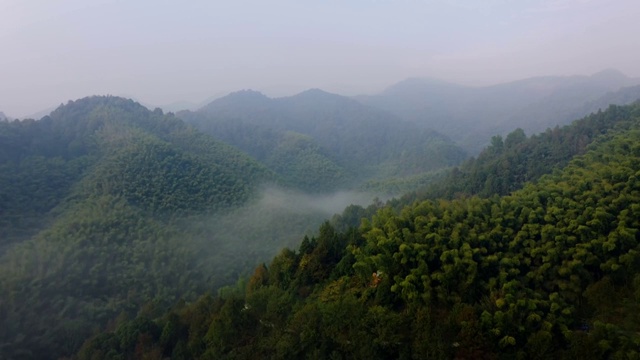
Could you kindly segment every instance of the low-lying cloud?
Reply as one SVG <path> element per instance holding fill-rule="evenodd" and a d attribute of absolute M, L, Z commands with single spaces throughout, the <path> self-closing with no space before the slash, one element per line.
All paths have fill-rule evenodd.
<path fill-rule="evenodd" d="M 242 207 L 216 217 L 196 220 L 193 224 L 203 261 L 219 269 L 221 264 L 230 271 L 227 280 L 231 280 L 251 269 L 261 262 L 267 262 L 283 248 L 287 247 L 296 250 L 304 236 L 313 236 L 324 221 L 330 219 L 335 213 L 340 213 L 351 204 L 366 206 L 374 200 L 376 195 L 352 191 L 339 191 L 327 194 L 306 194 L 301 192 L 274 187 L 264 187 L 254 201 Z"/>

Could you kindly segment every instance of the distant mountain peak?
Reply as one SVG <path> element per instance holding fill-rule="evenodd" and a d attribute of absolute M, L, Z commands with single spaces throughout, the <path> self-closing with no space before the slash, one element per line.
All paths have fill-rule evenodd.
<path fill-rule="evenodd" d="M 435 91 L 433 90 L 442 91 L 443 89 L 464 88 L 464 86 L 449 82 L 440 79 L 428 77 L 410 77 L 386 88 L 382 93 L 387 94 L 403 93 L 407 91 Z"/>
<path fill-rule="evenodd" d="M 214 100 L 206 106 L 209 106 L 218 103 L 223 103 L 241 101 L 245 102 L 250 101 L 254 102 L 257 101 L 270 101 L 271 99 L 262 93 L 258 91 L 250 89 L 245 89 L 233 92 L 232 92 L 220 98 Z"/>
<path fill-rule="evenodd" d="M 139 103 L 129 98 L 111 95 L 93 95 L 74 100 L 69 100 L 66 104 L 62 104 L 61 107 L 70 106 L 74 104 L 93 103 L 103 105 L 109 105 L 125 103 L 133 104 L 137 104 L 142 107 Z"/>
<path fill-rule="evenodd" d="M 250 89 L 245 89 L 240 91 L 232 92 L 227 95 L 217 99 L 202 107 L 199 111 L 209 111 L 217 108 L 241 105 L 245 106 L 250 105 L 267 105 L 273 100 L 260 92 Z"/>
<path fill-rule="evenodd" d="M 610 68 L 597 72 L 590 76 L 590 78 L 603 82 L 617 83 L 628 83 L 631 79 L 627 75 L 616 69 Z"/>
<path fill-rule="evenodd" d="M 626 79 L 629 77 L 617 69 L 612 68 L 608 68 L 591 75 L 592 78 L 619 78 Z"/>
<path fill-rule="evenodd" d="M 318 88 L 311 88 L 309 89 L 301 92 L 298 94 L 332 94 L 330 93 Z"/>
<path fill-rule="evenodd" d="M 231 93 L 224 97 L 234 97 L 253 98 L 268 98 L 268 97 L 259 91 L 258 91 L 251 89 L 245 89 L 237 91 Z"/>
<path fill-rule="evenodd" d="M 343 96 L 328 92 L 318 88 L 312 88 L 307 90 L 306 90 L 299 93 L 295 95 L 291 96 L 291 98 L 318 98 L 322 97 L 327 98 L 344 98 Z"/>
<path fill-rule="evenodd" d="M 312 88 L 292 96 L 284 98 L 277 99 L 279 103 L 284 103 L 297 104 L 297 106 L 308 106 L 308 109 L 315 109 L 315 111 L 320 111 L 320 109 L 337 108 L 345 109 L 345 107 L 354 106 L 362 106 L 360 103 L 350 98 L 340 95 L 332 93 L 316 88 Z"/>
<path fill-rule="evenodd" d="M 637 84 L 637 80 L 632 79 L 620 71 L 616 69 L 609 68 L 596 73 L 591 75 L 590 79 L 610 88 L 612 90 L 616 90 L 623 86 L 628 86 Z"/>
<path fill-rule="evenodd" d="M 134 100 L 122 97 L 110 95 L 95 95 L 73 100 L 69 100 L 66 104 L 62 104 L 49 114 L 55 116 L 65 112 L 70 108 L 83 109 L 81 110 L 86 112 L 100 106 L 107 106 L 120 107 L 130 109 L 145 109 L 147 108 Z"/>

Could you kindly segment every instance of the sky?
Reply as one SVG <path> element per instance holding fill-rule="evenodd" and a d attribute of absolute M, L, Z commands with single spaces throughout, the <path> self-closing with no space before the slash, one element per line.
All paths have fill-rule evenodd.
<path fill-rule="evenodd" d="M 587 75 L 609 68 L 616 68 L 629 76 L 640 77 L 640 0 L 217 0 L 0 0 L 0 110 L 10 116 L 21 118 L 83 96 L 108 94 L 131 97 L 145 104 L 159 106 L 179 101 L 200 102 L 242 89 L 254 89 L 271 96 L 288 96 L 309 88 L 315 88 L 346 95 L 375 93 L 407 77 L 432 77 L 463 84 L 479 86 L 543 75 Z"/>

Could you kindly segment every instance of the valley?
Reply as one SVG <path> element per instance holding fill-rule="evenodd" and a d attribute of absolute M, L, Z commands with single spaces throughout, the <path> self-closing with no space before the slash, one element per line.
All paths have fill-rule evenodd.
<path fill-rule="evenodd" d="M 449 128 L 423 124 L 358 100 L 313 89 L 291 97 L 270 98 L 256 91 L 239 91 L 218 99 L 196 111 L 163 112 L 117 96 L 94 96 L 67 102 L 43 118 L 0 121 L 0 317 L 0 356 L 8 358 L 110 358 L 113 353 L 129 358 L 163 356 L 173 358 L 230 357 L 343 357 L 468 356 L 517 355 L 534 347 L 544 354 L 563 357 L 586 353 L 571 349 L 580 342 L 624 342 L 611 348 L 592 349 L 596 354 L 630 351 L 635 323 L 613 319 L 605 308 L 599 288 L 618 294 L 620 311 L 634 311 L 638 229 L 636 207 L 638 105 L 597 107 L 606 102 L 630 103 L 636 88 L 628 87 L 562 105 L 595 112 L 569 124 L 560 114 L 553 127 L 529 136 L 516 121 L 481 142 L 490 144 L 474 156 L 464 138 L 497 130 L 494 125 L 458 123 L 467 132 L 448 137 Z M 541 115 L 539 123 L 526 122 L 532 130 L 552 121 Z M 575 329 L 585 323 L 598 331 L 582 334 Z"/>

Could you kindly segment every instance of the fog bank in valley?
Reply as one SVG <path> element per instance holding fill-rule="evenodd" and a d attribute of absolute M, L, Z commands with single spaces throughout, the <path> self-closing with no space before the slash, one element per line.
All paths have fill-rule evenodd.
<path fill-rule="evenodd" d="M 349 204 L 367 206 L 377 198 L 375 194 L 353 191 L 340 191 L 324 194 L 309 194 L 270 186 L 264 187 L 253 202 L 227 213 L 218 216 L 195 220 L 191 226 L 195 230 L 199 247 L 203 248 L 201 255 L 206 263 L 215 264 L 232 262 L 229 267 L 231 277 L 241 275 L 243 270 L 253 269 L 257 263 L 268 261 L 284 247 L 296 250 L 305 235 L 312 237 L 317 231 L 320 224 L 334 215 L 342 212 Z"/>

